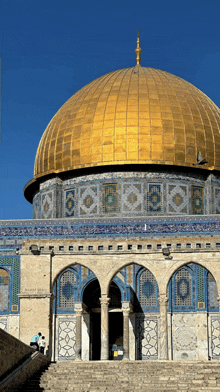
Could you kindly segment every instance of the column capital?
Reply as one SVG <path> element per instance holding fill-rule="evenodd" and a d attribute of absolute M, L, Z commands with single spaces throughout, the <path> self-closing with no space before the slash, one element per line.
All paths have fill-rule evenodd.
<path fill-rule="evenodd" d="M 165 295 L 161 295 L 158 299 L 158 301 L 161 307 L 162 306 L 167 306 L 168 304 L 168 297 Z"/>
<path fill-rule="evenodd" d="M 123 313 L 131 313 L 133 309 L 133 308 L 130 302 L 126 301 L 122 301 L 121 304 L 122 302 L 122 309 Z"/>
<path fill-rule="evenodd" d="M 99 298 L 101 306 L 108 306 L 111 299 L 110 298 L 105 296 L 106 297 L 103 297 Z"/>
<path fill-rule="evenodd" d="M 76 313 L 81 314 L 86 310 L 86 308 L 85 304 L 81 302 L 78 302 L 74 304 L 74 309 Z"/>

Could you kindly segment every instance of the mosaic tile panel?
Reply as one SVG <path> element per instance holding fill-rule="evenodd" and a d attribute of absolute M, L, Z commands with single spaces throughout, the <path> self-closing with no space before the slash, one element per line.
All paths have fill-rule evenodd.
<path fill-rule="evenodd" d="M 188 214 L 189 212 L 189 204 L 188 186 L 185 185 L 167 184 L 167 213 L 184 214 Z"/>
<path fill-rule="evenodd" d="M 78 193 L 79 191 L 78 210 L 79 217 L 84 216 L 92 215 L 96 215 L 99 214 L 99 194 L 98 185 L 93 185 L 95 186 L 79 187 Z"/>
<path fill-rule="evenodd" d="M 105 214 L 116 213 L 118 208 L 118 203 L 117 196 L 118 198 L 117 191 L 118 187 L 117 184 L 104 184 L 103 187 L 103 213 Z"/>
<path fill-rule="evenodd" d="M 160 184 L 148 184 L 147 201 L 147 211 L 153 213 L 151 212 L 155 212 L 159 213 L 162 212 L 163 204 L 162 185 Z"/>
<path fill-rule="evenodd" d="M 69 190 L 65 192 L 64 209 L 64 216 L 67 217 L 74 217 L 75 211 L 75 190 L 73 189 L 74 190 Z"/>
<path fill-rule="evenodd" d="M 126 283 L 129 285 L 133 285 L 133 265 L 130 265 L 126 267 Z"/>
<path fill-rule="evenodd" d="M 131 184 L 122 184 L 122 213 L 126 213 L 133 212 L 131 213 L 139 212 L 139 213 L 143 212 L 143 184 L 139 183 L 133 183 Z"/>
<path fill-rule="evenodd" d="M 198 298 L 198 302 L 203 302 L 205 301 L 204 294 L 205 287 L 204 286 L 204 268 L 202 266 L 198 265 L 197 266 L 197 286 L 198 292 L 197 294 Z"/>
<path fill-rule="evenodd" d="M 33 202 L 33 219 L 40 219 L 41 217 L 41 206 L 40 202 L 41 200 L 41 196 L 42 195 L 38 194 L 34 197 Z"/>
<path fill-rule="evenodd" d="M 151 360 L 158 359 L 158 321 L 157 317 L 152 317 L 136 316 L 136 324 L 135 331 L 136 329 L 137 349 L 137 359 L 147 360 Z"/>
<path fill-rule="evenodd" d="M 41 195 L 41 215 L 42 219 L 48 219 L 53 218 L 53 192 L 51 191 L 47 192 L 46 192 Z"/>
<path fill-rule="evenodd" d="M 70 319 L 69 318 L 65 319 L 59 319 L 58 323 L 58 359 L 61 360 L 74 360 L 75 358 L 75 353 L 76 331 L 76 319 L 74 318 Z"/>
<path fill-rule="evenodd" d="M 198 215 L 203 215 L 204 213 L 204 205 L 203 188 L 201 187 L 192 187 L 192 210 L 193 214 Z"/>
<path fill-rule="evenodd" d="M 212 358 L 215 359 L 220 359 L 220 340 L 219 336 L 220 334 L 219 317 L 217 316 L 212 316 L 211 319 L 211 348 Z"/>
<path fill-rule="evenodd" d="M 20 273 L 20 263 L 19 258 L 18 256 L 6 257 L 8 256 L 4 257 L 0 257 L 0 268 L 5 266 L 10 273 L 12 278 L 12 290 L 10 293 L 10 298 L 9 303 L 11 303 L 11 308 L 7 311 L 14 313 L 14 312 L 18 312 L 19 308 L 19 300 L 18 295 L 19 291 Z"/>
<path fill-rule="evenodd" d="M 0 316 L 0 328 L 4 330 L 5 331 L 7 331 L 7 319 L 1 318 Z"/>
<path fill-rule="evenodd" d="M 218 187 L 214 187 L 214 213 L 216 214 L 220 214 L 220 188 Z"/>

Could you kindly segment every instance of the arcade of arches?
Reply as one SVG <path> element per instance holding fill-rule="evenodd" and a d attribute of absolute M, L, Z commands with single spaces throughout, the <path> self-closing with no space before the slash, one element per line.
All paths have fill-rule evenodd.
<path fill-rule="evenodd" d="M 104 287 L 103 282 L 88 268 L 80 264 L 73 264 L 62 270 L 57 276 L 53 291 L 54 296 L 53 303 L 52 342 L 54 360 L 105 360 L 140 359 L 144 360 L 161 359 L 218 359 L 220 355 L 219 328 L 219 311 L 217 285 L 214 276 L 204 267 L 200 264 L 190 262 L 172 270 L 166 283 L 166 278 L 158 279 L 157 274 L 137 263 L 131 263 L 117 271 L 108 282 L 108 292 L 103 294 L 100 286 Z M 159 293 L 162 288 L 161 279 L 167 284 L 165 293 Z"/>

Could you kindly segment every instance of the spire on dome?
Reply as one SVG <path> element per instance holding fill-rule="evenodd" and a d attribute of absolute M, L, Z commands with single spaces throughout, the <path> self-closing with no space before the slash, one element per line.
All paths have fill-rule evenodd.
<path fill-rule="evenodd" d="M 137 55 L 136 60 L 136 66 L 140 66 L 141 59 L 140 56 L 142 52 L 142 49 L 140 47 L 139 30 L 138 28 L 137 33 L 137 46 L 135 50 L 135 54 Z"/>

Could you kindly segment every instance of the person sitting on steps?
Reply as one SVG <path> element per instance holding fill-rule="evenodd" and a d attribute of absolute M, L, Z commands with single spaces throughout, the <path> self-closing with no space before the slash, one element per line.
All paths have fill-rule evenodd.
<path fill-rule="evenodd" d="M 36 347 L 36 350 L 39 351 L 39 347 L 38 343 L 40 336 L 42 336 L 41 332 L 39 332 L 38 335 L 34 335 L 31 340 L 30 345 L 31 346 Z"/>

